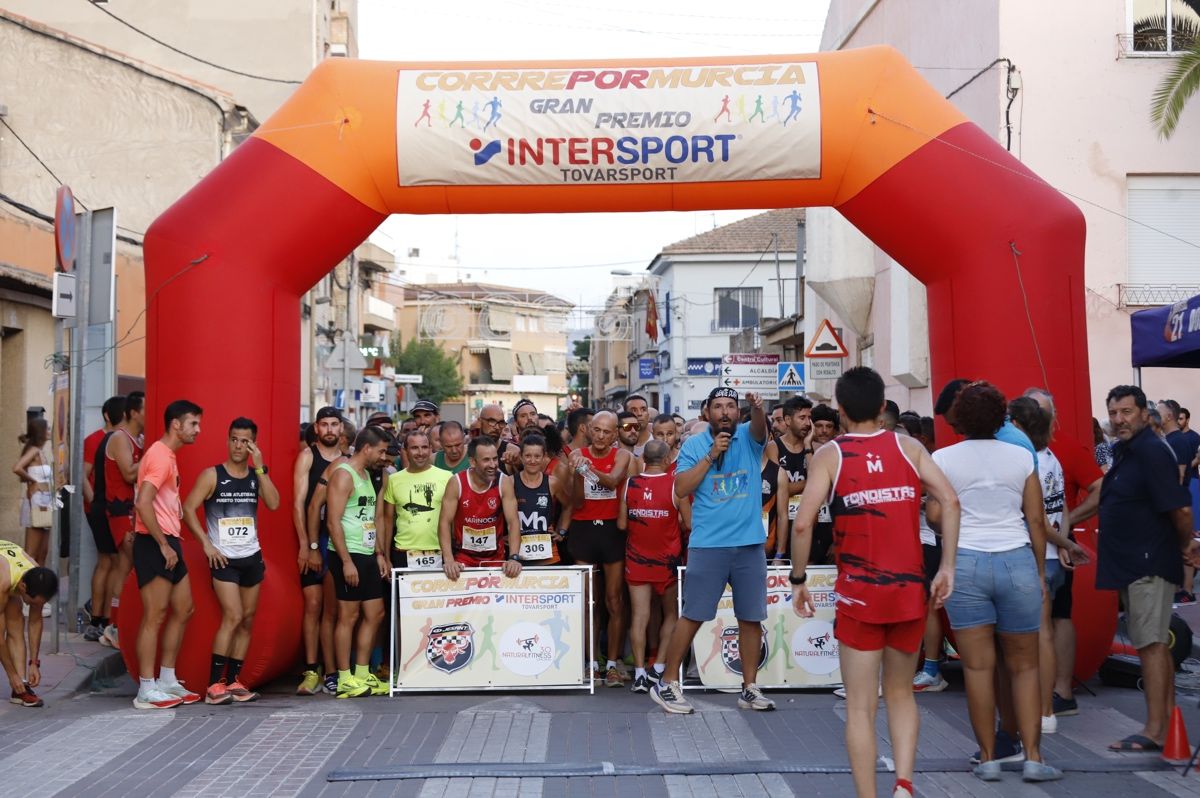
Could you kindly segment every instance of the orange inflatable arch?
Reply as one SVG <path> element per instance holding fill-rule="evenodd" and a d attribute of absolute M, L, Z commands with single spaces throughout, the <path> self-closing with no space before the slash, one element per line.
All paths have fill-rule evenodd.
<path fill-rule="evenodd" d="M 298 661 L 301 611 L 290 503 L 300 404 L 300 297 L 391 214 L 605 212 L 833 206 L 927 287 L 933 380 L 936 387 L 955 376 L 985 377 L 1010 394 L 1042 384 L 1054 392 L 1065 430 L 1090 441 L 1088 368 L 1084 308 L 1084 224 L 1081 212 L 944 100 L 895 50 L 877 47 L 812 55 L 570 62 L 409 63 L 327 60 L 251 138 L 154 222 L 146 237 L 148 439 L 162 434 L 157 422 L 167 402 L 184 396 L 204 406 L 204 433 L 178 456 L 185 490 L 201 468 L 225 458 L 224 432 L 231 419 L 242 414 L 259 422 L 259 441 L 283 495 L 283 507 L 259 521 L 268 570 L 243 679 L 254 685 L 279 675 Z M 200 548 L 184 540 L 197 609 L 185 639 L 178 672 L 193 685 L 203 684 L 219 613 Z M 1076 578 L 1080 674 L 1093 673 L 1111 643 L 1116 608 L 1112 594 L 1095 594 L 1090 572 Z M 124 592 L 121 635 L 130 667 L 140 605 L 132 580 Z"/>

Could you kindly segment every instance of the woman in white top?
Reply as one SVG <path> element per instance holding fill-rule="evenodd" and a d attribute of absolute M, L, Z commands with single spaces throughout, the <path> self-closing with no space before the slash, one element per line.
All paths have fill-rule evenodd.
<path fill-rule="evenodd" d="M 20 507 L 20 521 L 25 530 L 25 543 L 24 548 L 40 567 L 45 565 L 48 553 L 50 531 L 49 512 L 51 506 L 52 472 L 43 451 L 49 437 L 48 423 L 43 417 L 29 420 L 26 434 L 19 436 L 22 451 L 12 470 L 25 486 Z M 43 516 L 35 519 L 34 515 Z"/>
<path fill-rule="evenodd" d="M 980 749 L 975 775 L 988 782 L 1001 778 L 1001 763 L 996 759 L 994 678 L 997 636 L 1011 677 L 1012 693 L 1019 734 L 1025 750 L 1024 779 L 1032 782 L 1061 778 L 1062 772 L 1043 763 L 1040 751 L 1040 699 L 1038 653 L 1044 578 L 1045 528 L 1041 489 L 1029 450 L 994 438 L 1005 421 L 1007 406 L 1002 392 L 984 381 L 964 386 L 947 416 L 967 439 L 932 455 L 958 494 L 962 510 L 954 590 L 946 606 L 964 668 L 970 718 Z M 935 527 L 940 524 L 940 507 L 931 498 L 927 504 L 927 520 Z"/>

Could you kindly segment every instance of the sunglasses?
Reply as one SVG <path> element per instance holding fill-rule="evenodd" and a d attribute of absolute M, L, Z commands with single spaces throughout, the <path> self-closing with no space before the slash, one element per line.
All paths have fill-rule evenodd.
<path fill-rule="evenodd" d="M 626 423 L 619 426 L 623 431 L 631 431 L 637 429 L 639 429 L 639 425 L 636 423 Z"/>

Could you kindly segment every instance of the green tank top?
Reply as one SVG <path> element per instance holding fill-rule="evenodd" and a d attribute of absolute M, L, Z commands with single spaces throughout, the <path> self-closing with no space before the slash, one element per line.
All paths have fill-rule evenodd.
<path fill-rule="evenodd" d="M 374 555 L 376 536 L 375 522 L 376 494 L 371 480 L 360 476 L 349 463 L 341 463 L 336 467 L 350 473 L 354 483 L 354 489 L 349 498 L 341 518 L 341 523 L 348 552 L 354 554 Z"/>

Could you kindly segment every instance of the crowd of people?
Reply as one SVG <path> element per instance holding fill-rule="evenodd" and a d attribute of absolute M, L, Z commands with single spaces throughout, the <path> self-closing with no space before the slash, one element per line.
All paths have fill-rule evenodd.
<path fill-rule="evenodd" d="M 525 569 L 567 563 L 593 566 L 598 587 L 592 629 L 604 660 L 589 664 L 587 677 L 645 694 L 670 714 L 692 713 L 679 680 L 694 637 L 730 586 L 742 651 L 758 651 L 766 609 L 767 566 L 791 564 L 794 612 L 807 617 L 815 610 L 806 583 L 808 565 L 836 565 L 836 625 L 847 714 L 846 740 L 859 795 L 874 795 L 876 698 L 887 703 L 899 796 L 910 796 L 919 724 L 914 694 L 946 689 L 942 666 L 949 652 L 961 659 L 979 779 L 998 780 L 1003 762 L 1022 761 L 1026 781 L 1047 781 L 1063 775 L 1041 757 L 1040 738 L 1079 709 L 1071 688 L 1075 658 L 1072 601 L 1073 568 L 1097 558 L 1096 587 L 1120 591 L 1128 636 L 1140 656 L 1147 712 L 1144 726 L 1110 746 L 1115 751 L 1155 751 L 1164 744 L 1174 693 L 1168 628 L 1173 602 L 1191 602 L 1200 546 L 1194 539 L 1200 440 L 1186 410 L 1170 399 L 1151 405 L 1137 386 L 1116 386 L 1105 397 L 1109 417 L 1086 446 L 1058 426 L 1053 396 L 1041 387 L 1009 399 L 987 381 L 953 380 L 942 389 L 933 409 L 960 438 L 950 446 L 935 447 L 934 419 L 901 410 L 885 397 L 883 379 L 869 368 L 853 368 L 837 380 L 835 408 L 798 395 L 766 411 L 761 397 L 718 387 L 710 393 L 697 420 L 657 413 L 641 395 L 631 395 L 615 410 L 572 407 L 560 423 L 523 398 L 506 414 L 499 405 L 484 406 L 472 428 L 441 418 L 435 403 L 419 401 L 398 429 L 388 414 L 374 414 L 360 430 L 330 406 L 304 426 L 292 473 L 292 519 L 298 550 L 295 573 L 267 574 L 258 537 L 259 507 L 276 510 L 281 502 L 248 417 L 228 423 L 226 460 L 204 470 L 183 495 L 174 454 L 200 435 L 202 408 L 184 399 L 166 405 L 163 438 L 145 447 L 144 395 L 115 396 L 103 405 L 105 425 L 85 440 L 85 510 L 98 550 L 86 638 L 116 647 L 120 589 L 132 571 L 144 606 L 136 641 L 139 709 L 249 701 L 259 697 L 239 679 L 264 578 L 298 579 L 304 600 L 302 696 L 324 691 L 341 699 L 387 693 L 385 595 L 393 567 L 438 570 L 457 581 L 465 568 L 496 567 L 512 578 Z M 26 484 L 26 549 L 0 540 L 0 591 L 8 597 L 2 661 L 17 703 L 36 707 L 42 608 L 58 589 L 34 510 L 48 505 L 51 476 L 41 453 L 46 424 L 31 423 L 14 471 Z M 202 549 L 223 616 L 212 644 L 210 682 L 202 694 L 183 686 L 174 669 L 193 601 L 181 541 L 184 526 Z M 771 711 L 775 704 L 757 685 L 758 662 L 745 657 L 738 707 Z M 1098 514 L 1101 533 L 1093 553 L 1071 531 Z M 624 667 L 627 642 L 635 670 Z"/>

